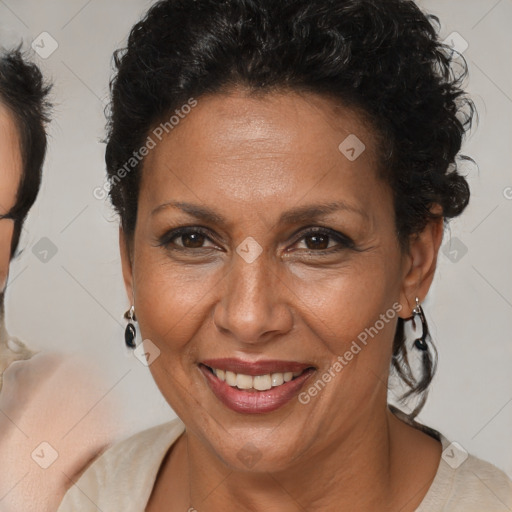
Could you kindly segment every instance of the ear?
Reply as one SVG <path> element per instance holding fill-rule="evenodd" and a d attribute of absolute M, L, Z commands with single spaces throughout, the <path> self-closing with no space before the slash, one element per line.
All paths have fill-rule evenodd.
<path fill-rule="evenodd" d="M 416 296 L 422 302 L 430 289 L 434 276 L 437 263 L 438 252 L 442 241 L 443 236 L 444 220 L 442 216 L 438 218 L 430 220 L 422 232 L 412 236 L 409 242 L 409 248 L 408 252 L 403 259 L 403 274 L 401 291 L 400 296 L 400 302 L 402 306 L 400 317 L 405 318 L 412 316 L 412 311 L 416 304 L 415 300 Z M 441 206 L 437 205 L 430 210 L 434 213 L 442 213 Z"/>
<path fill-rule="evenodd" d="M 121 226 L 119 229 L 119 246 L 121 258 L 123 279 L 124 281 L 125 287 L 130 304 L 134 304 L 133 276 L 132 269 L 132 256 L 128 241 Z"/>

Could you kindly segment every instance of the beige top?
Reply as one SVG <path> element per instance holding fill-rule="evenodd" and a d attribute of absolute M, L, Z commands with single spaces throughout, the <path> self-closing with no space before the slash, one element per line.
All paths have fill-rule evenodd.
<path fill-rule="evenodd" d="M 186 428 L 179 418 L 170 422 L 157 426 L 134 435 L 109 449 L 90 466 L 74 486 L 69 489 L 57 512 L 119 512 L 143 512 L 151 494 L 159 467 L 167 451 Z M 491 464 L 466 453 L 457 444 L 449 442 L 444 436 L 440 435 L 443 448 L 443 453 L 437 473 L 429 490 L 416 512 L 510 512 L 512 508 L 512 482 L 506 474 Z"/>
<path fill-rule="evenodd" d="M 68 488 L 70 480 L 77 480 L 87 465 L 114 442 L 126 436 L 125 410 L 119 407 L 120 397 L 115 389 L 105 397 L 106 390 L 112 386 L 112 379 L 101 373 L 94 362 L 79 355 L 43 351 L 29 357 L 11 361 L 7 369 L 3 370 L 5 352 L 0 353 L 0 371 L 3 383 L 0 392 L 0 512 L 55 512 Z"/>

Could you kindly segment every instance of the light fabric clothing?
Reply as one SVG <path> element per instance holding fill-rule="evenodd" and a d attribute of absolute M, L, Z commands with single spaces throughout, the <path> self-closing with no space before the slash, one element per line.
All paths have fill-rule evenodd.
<path fill-rule="evenodd" d="M 73 487 L 69 489 L 57 512 L 139 512 L 144 511 L 148 501 L 159 469 L 166 452 L 185 430 L 184 424 L 178 418 L 172 421 L 141 432 L 107 450 L 103 455 L 92 464 Z M 512 512 L 512 482 L 505 473 L 489 463 L 470 455 L 461 463 L 466 454 L 442 435 L 438 434 L 443 446 L 443 453 L 437 473 L 427 495 L 415 512 Z"/>
<path fill-rule="evenodd" d="M 19 344 L 20 351 L 14 353 L 15 360 L 3 371 L 7 351 L 0 350 L 0 370 L 2 381 L 0 392 L 0 512 L 55 512 L 68 488 L 70 479 L 76 480 L 87 465 L 114 442 L 126 436 L 125 410 L 120 408 L 121 401 L 116 389 L 104 396 L 107 390 L 112 387 L 112 378 L 99 371 L 95 362 L 78 355 L 43 351 L 34 355 L 23 345 Z M 13 346 L 3 346 L 14 351 Z"/>

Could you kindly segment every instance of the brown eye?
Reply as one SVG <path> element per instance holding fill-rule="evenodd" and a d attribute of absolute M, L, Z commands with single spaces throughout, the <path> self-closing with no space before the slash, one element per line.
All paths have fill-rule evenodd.
<path fill-rule="evenodd" d="M 354 242 L 346 236 L 342 234 L 332 230 L 324 228 L 317 228 L 302 234 L 302 236 L 296 243 L 302 243 L 306 246 L 305 250 L 313 253 L 332 252 L 345 249 L 350 249 L 355 247 Z"/>
<path fill-rule="evenodd" d="M 174 230 L 168 233 L 161 238 L 158 244 L 169 249 L 186 250 L 207 249 L 211 249 L 214 245 L 207 246 L 203 245 L 207 242 L 212 243 L 210 237 L 201 228 L 195 227 L 190 228 L 187 227 Z"/>
<path fill-rule="evenodd" d="M 192 232 L 190 233 L 186 233 L 181 235 L 175 238 L 181 238 L 184 247 L 193 249 L 202 247 L 203 244 L 206 238 L 203 234 Z"/>
<path fill-rule="evenodd" d="M 313 250 L 324 250 L 328 248 L 329 242 L 329 236 L 324 234 L 315 234 L 313 235 L 309 235 L 305 237 L 306 243 L 307 248 Z"/>

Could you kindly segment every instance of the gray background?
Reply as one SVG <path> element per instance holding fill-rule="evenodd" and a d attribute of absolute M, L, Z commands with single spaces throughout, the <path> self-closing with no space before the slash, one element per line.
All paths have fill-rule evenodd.
<path fill-rule="evenodd" d="M 112 51 L 122 45 L 130 28 L 153 2 L 140 0 L 46 0 L 0 0 L 0 44 L 9 45 L 23 39 L 29 48 L 35 39 L 42 53 L 51 49 L 52 40 L 39 34 L 47 31 L 59 46 L 50 56 L 33 55 L 45 72 L 55 80 L 54 97 L 57 101 L 41 194 L 29 218 L 22 240 L 23 253 L 12 265 L 8 290 L 7 313 L 9 331 L 37 349 L 82 353 L 94 361 L 110 382 L 104 393 L 117 393 L 127 408 L 126 434 L 174 417 L 155 385 L 147 369 L 124 348 L 124 313 L 128 305 L 122 282 L 117 242 L 117 221 L 106 202 L 94 198 L 93 190 L 104 182 L 104 125 L 103 106 L 108 93 Z M 480 168 L 466 167 L 473 197 L 468 208 L 445 235 L 435 281 L 424 306 L 439 353 L 439 368 L 426 406 L 418 419 L 437 429 L 470 452 L 492 462 L 512 475 L 511 439 L 512 425 L 512 342 L 512 265 L 512 176 L 510 171 L 512 131 L 511 40 L 512 0 L 419 1 L 422 8 L 441 17 L 441 38 L 456 32 L 469 44 L 464 53 L 471 71 L 467 87 L 479 111 L 479 124 L 464 144 L 463 152 L 475 158 Z"/>

